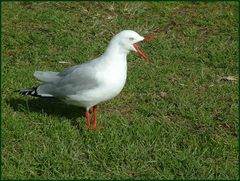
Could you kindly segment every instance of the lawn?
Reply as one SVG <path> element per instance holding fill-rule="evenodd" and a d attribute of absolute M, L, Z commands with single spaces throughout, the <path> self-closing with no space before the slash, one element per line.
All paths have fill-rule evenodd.
<path fill-rule="evenodd" d="M 1 139 L 2 179 L 237 179 L 239 170 L 238 145 L 239 128 L 238 93 L 239 20 L 238 16 L 239 6 L 237 2 L 122 2 L 2 2 L 2 108 Z M 128 57 L 128 76 L 127 83 L 120 95 L 113 99 L 99 105 L 98 114 L 97 131 L 87 130 L 83 109 L 65 104 L 60 101 L 21 96 L 13 91 L 17 89 L 36 86 L 40 82 L 33 77 L 34 70 L 60 71 L 67 67 L 82 63 L 102 54 L 112 36 L 125 29 L 131 29 L 142 35 L 154 35 L 158 37 L 154 44 L 142 43 L 141 49 L 150 59 L 146 63 L 137 53 L 131 52 Z"/>

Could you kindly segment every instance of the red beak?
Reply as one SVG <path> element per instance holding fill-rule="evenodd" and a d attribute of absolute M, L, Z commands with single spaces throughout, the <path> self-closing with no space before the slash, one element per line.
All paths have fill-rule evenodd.
<path fill-rule="evenodd" d="M 158 38 L 155 36 L 144 36 L 144 40 L 153 39 L 154 38 Z"/>
<path fill-rule="evenodd" d="M 139 48 L 137 44 L 138 43 L 134 43 L 133 45 L 139 55 L 146 61 L 148 60 L 148 59 Z M 155 38 L 158 38 L 155 36 L 144 36 L 144 41 L 147 40 Z"/>

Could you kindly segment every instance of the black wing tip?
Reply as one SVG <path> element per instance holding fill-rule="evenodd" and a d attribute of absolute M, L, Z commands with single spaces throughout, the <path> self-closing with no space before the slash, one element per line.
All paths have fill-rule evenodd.
<path fill-rule="evenodd" d="M 22 95 L 30 95 L 36 97 L 40 96 L 37 94 L 37 87 L 32 87 L 34 88 L 29 88 L 16 90 L 13 92 L 17 92 Z"/>
<path fill-rule="evenodd" d="M 18 92 L 20 94 L 24 96 L 28 96 L 29 95 L 34 97 L 45 98 L 56 98 L 54 97 L 45 96 L 39 95 L 37 92 L 37 88 L 39 87 L 32 87 L 34 88 L 29 88 L 16 90 L 13 92 Z"/>

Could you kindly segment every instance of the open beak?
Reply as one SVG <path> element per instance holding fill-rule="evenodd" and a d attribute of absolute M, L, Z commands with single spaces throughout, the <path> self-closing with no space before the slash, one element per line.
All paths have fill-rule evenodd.
<path fill-rule="evenodd" d="M 139 48 L 136 42 L 135 44 L 134 42 L 133 46 L 139 55 L 146 61 L 148 60 L 148 59 Z M 144 36 L 144 37 L 143 41 L 155 38 L 158 38 L 155 36 Z"/>

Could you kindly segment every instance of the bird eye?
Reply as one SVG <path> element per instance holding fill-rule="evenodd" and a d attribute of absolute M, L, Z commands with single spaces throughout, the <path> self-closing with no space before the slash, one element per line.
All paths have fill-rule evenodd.
<path fill-rule="evenodd" d="M 132 41 L 135 39 L 132 37 L 130 37 L 129 40 Z"/>

